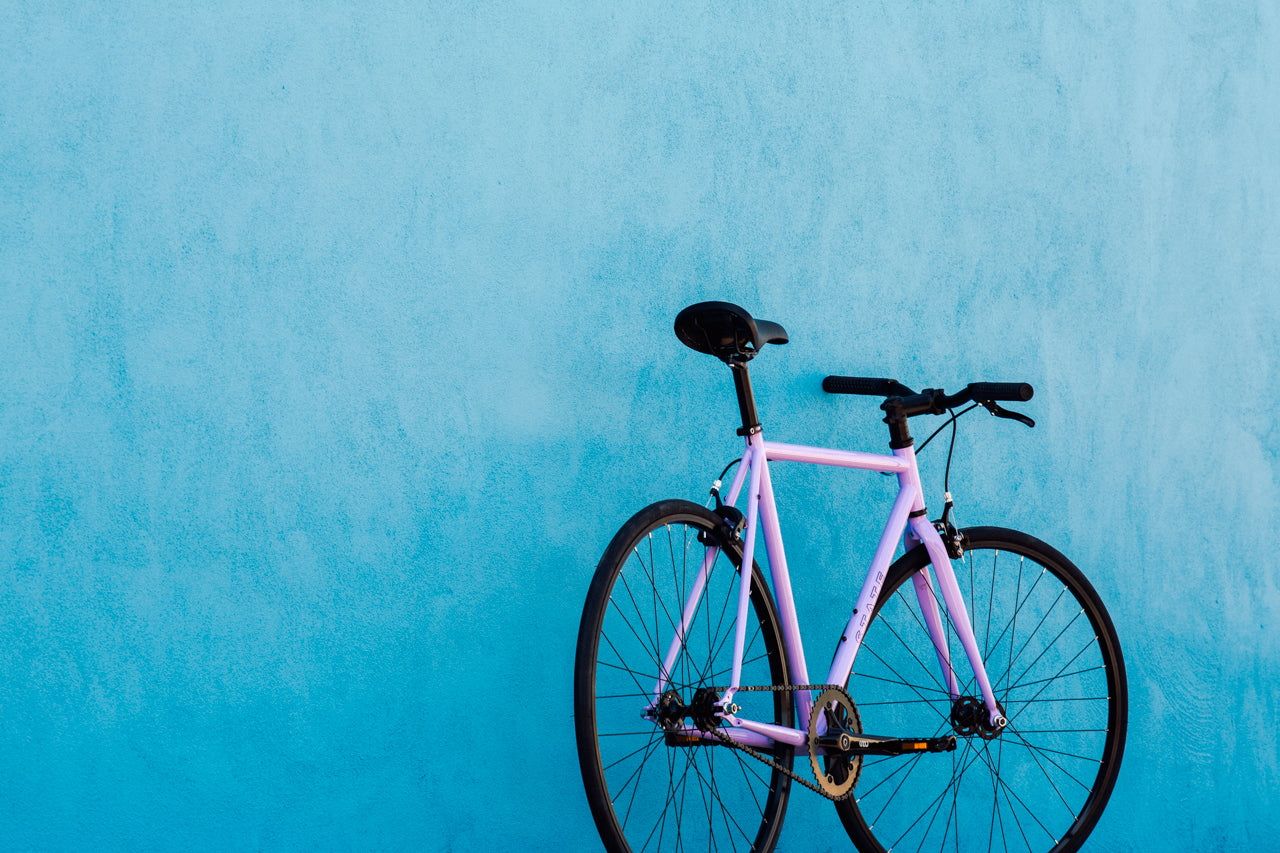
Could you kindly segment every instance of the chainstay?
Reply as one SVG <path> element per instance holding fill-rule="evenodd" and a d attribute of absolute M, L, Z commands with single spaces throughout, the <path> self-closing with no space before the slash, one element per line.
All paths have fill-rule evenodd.
<path fill-rule="evenodd" d="M 777 770 L 796 782 L 833 802 L 846 799 L 853 795 L 853 789 L 839 797 L 833 796 L 817 785 L 759 751 L 726 735 L 717 728 L 710 731 L 722 742 L 751 756 Z M 824 691 L 830 689 L 835 689 L 845 692 L 841 685 L 797 685 L 771 686 L 739 686 L 735 692 L 773 692 L 782 691 L 792 693 L 804 690 Z M 722 689 L 712 688 L 718 692 L 727 691 L 727 687 Z"/>

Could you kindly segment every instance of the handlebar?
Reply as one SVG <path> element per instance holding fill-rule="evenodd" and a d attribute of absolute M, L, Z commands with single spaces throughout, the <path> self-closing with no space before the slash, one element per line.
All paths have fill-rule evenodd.
<path fill-rule="evenodd" d="M 1029 383 L 998 383 L 980 382 L 970 384 L 966 390 L 974 401 L 1010 401 L 1025 402 L 1031 400 L 1035 391 Z"/>
<path fill-rule="evenodd" d="M 910 396 L 916 393 L 895 380 L 874 378 L 835 376 L 827 376 L 822 383 L 823 390 L 831 393 L 886 397 L 899 396 Z"/>
<path fill-rule="evenodd" d="M 901 415 L 907 417 L 923 414 L 940 414 L 971 401 L 980 404 L 996 415 L 1011 418 L 1032 425 L 1030 418 L 1005 410 L 997 405 L 996 401 L 1027 402 L 1033 397 L 1034 389 L 1027 383 L 976 382 L 970 384 L 956 394 L 948 395 L 941 389 L 926 389 L 917 393 L 893 379 L 859 377 L 827 376 L 822 383 L 823 390 L 829 393 L 849 394 L 886 397 L 883 409 L 900 409 Z"/>

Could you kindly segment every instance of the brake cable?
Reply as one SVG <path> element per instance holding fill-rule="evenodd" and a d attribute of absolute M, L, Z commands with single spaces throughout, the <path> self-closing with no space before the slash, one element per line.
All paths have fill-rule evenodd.
<path fill-rule="evenodd" d="M 976 402 L 958 412 L 951 409 L 947 410 L 950 415 L 949 420 L 936 429 L 915 451 L 918 455 L 929 442 L 948 426 L 952 427 L 944 476 L 944 509 L 942 515 L 935 524 L 941 534 L 951 556 L 956 559 L 963 553 L 957 532 L 950 520 L 950 514 L 954 504 L 953 497 L 949 490 L 949 476 L 957 435 L 956 421 L 961 416 L 978 407 L 981 403 Z"/>

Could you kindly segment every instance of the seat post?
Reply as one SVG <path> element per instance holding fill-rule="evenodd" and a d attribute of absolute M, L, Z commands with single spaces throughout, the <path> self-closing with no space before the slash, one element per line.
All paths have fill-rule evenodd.
<path fill-rule="evenodd" d="M 734 357 L 727 362 L 733 372 L 736 392 L 743 425 L 736 433 L 742 436 L 750 436 L 760 431 L 761 427 L 757 413 L 746 358 Z"/>

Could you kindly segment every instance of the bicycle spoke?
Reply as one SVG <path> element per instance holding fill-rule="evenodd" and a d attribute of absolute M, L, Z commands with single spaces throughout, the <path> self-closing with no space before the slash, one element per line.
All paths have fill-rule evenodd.
<path fill-rule="evenodd" d="M 708 827 L 714 827 L 714 816 L 711 804 L 715 798 L 714 794 L 711 789 L 714 784 L 714 776 L 709 772 L 705 775 L 699 768 L 695 757 L 690 761 L 699 782 L 698 789 Z"/>
<path fill-rule="evenodd" d="M 1054 833 L 1046 827 L 1033 811 L 1001 777 L 995 776 L 996 780 L 1006 795 L 1006 797 L 1010 797 L 1018 803 L 1029 817 L 1037 824 L 1047 837 L 1051 839 L 1056 843 L 1057 839 Z M 1012 813 L 1016 816 L 1016 809 Z M 1030 848 L 1030 841 L 1028 845 Z"/>
<path fill-rule="evenodd" d="M 670 628 L 673 632 L 677 630 L 678 622 L 672 618 L 664 600 L 658 594 L 659 587 L 654 572 L 650 571 L 649 564 L 645 563 L 637 548 L 633 548 L 632 552 L 640 565 L 653 592 L 655 611 L 655 629 L 657 621 L 656 613 L 659 604 Z"/>
<path fill-rule="evenodd" d="M 654 659 L 659 662 L 660 669 L 661 652 L 659 646 L 660 641 L 657 632 L 657 628 L 655 624 L 653 637 L 649 636 L 646 628 L 646 635 L 642 642 L 647 651 L 651 649 Z M 619 578 L 630 600 L 638 622 L 643 623 L 643 616 L 640 607 L 633 594 L 626 576 L 622 574 Z M 619 615 L 625 619 L 625 615 L 621 613 L 621 607 L 618 607 Z M 614 602 L 612 594 L 609 601 Z"/>
<path fill-rule="evenodd" d="M 642 772 L 647 760 L 653 753 L 657 745 L 662 741 L 658 738 L 653 738 L 637 750 L 621 759 L 612 763 L 609 769 L 639 751 L 643 751 L 645 755 L 637 764 L 637 766 L 613 795 L 614 802 L 623 795 L 634 779 Z"/>
<path fill-rule="evenodd" d="M 732 821 L 734 829 L 749 843 L 751 839 L 747 832 L 741 825 L 724 807 L 723 801 L 719 794 L 714 775 L 704 778 L 695 766 L 695 772 L 699 773 L 700 778 L 703 782 L 703 790 L 708 791 L 711 795 L 721 806 L 721 812 L 726 822 L 726 829 L 732 834 L 727 822 Z"/>
<path fill-rule="evenodd" d="M 756 787 L 750 784 L 750 776 L 766 787 L 769 783 L 756 768 L 765 766 L 754 761 L 748 762 L 743 759 L 740 752 L 734 748 L 730 750 L 738 764 L 744 779 L 748 784 L 748 789 L 756 800 L 758 806 L 763 812 L 763 808 L 759 802 Z"/>
<path fill-rule="evenodd" d="M 1018 617 L 1029 602 L 1036 589 L 1047 572 L 1044 569 L 1028 589 L 1025 596 L 1020 599 L 1018 597 L 1021 593 L 1022 565 L 1020 564 L 1016 590 L 1014 599 L 1015 603 L 1013 610 L 1001 631 L 992 643 L 992 647 L 1001 642 L 1006 632 L 1010 635 L 1010 658 L 1012 664 L 1013 654 L 1013 646 L 1016 634 L 1017 621 Z"/>
<path fill-rule="evenodd" d="M 602 665 L 622 670 L 628 673 L 640 691 L 645 691 L 644 687 L 636 677 L 636 671 L 624 665 L 615 665 L 602 660 L 597 662 Z M 601 638 L 605 640 L 620 662 L 624 660 L 623 656 L 619 653 L 617 649 L 605 634 L 602 631 Z M 639 673 L 641 676 L 645 673 Z"/>
<path fill-rule="evenodd" d="M 1015 656 L 1011 659 L 1005 673 L 1006 677 L 1011 672 L 1014 665 L 1043 625 L 1048 616 L 1066 592 L 1065 588 L 1059 592 L 1058 595 L 1037 624 L 1032 630 L 1025 640 Z"/>
<path fill-rule="evenodd" d="M 1023 738 L 1016 741 L 1003 741 L 1009 745 L 1025 746 L 1028 748 L 1035 749 L 1042 753 L 1048 753 L 1097 764 L 1101 763 L 1101 760 L 1095 757 L 1081 755 L 1060 750 L 1056 750 L 1041 746 L 1032 745 Z M 1026 732 L 1020 732 L 1020 734 L 1026 734 Z"/>
<path fill-rule="evenodd" d="M 656 738 L 652 738 L 631 752 L 617 759 L 604 767 L 606 771 L 619 764 L 631 758 L 640 752 L 651 753 Z M 640 736 L 643 733 L 633 733 Z M 648 734 L 652 735 L 652 731 Z"/>
<path fill-rule="evenodd" d="M 852 675 L 857 678 L 883 682 L 896 685 L 906 686 L 921 695 L 929 692 L 938 694 L 939 699 L 933 699 L 923 698 L 915 701 L 929 702 L 942 700 L 946 700 L 948 696 L 947 691 L 936 687 L 929 687 L 910 683 L 900 679 L 896 680 L 854 671 Z M 860 707 L 864 703 L 858 703 Z"/>
<path fill-rule="evenodd" d="M 881 657 L 874 648 L 870 648 L 865 642 L 862 648 L 868 651 L 896 675 L 898 674 L 895 668 Z M 911 689 L 922 699 L 928 699 L 924 695 L 917 690 L 908 682 L 899 675 L 900 680 L 898 683 Z M 934 706 L 932 702 L 928 702 L 930 708 L 938 712 L 944 720 L 948 720 L 948 715 L 940 711 Z"/>
<path fill-rule="evenodd" d="M 885 623 L 894 635 L 911 656 L 940 688 L 945 692 L 947 686 L 935 676 L 932 669 L 917 657 L 912 649 L 911 644 L 907 643 L 890 623 Z M 929 631 L 926 625 L 917 614 L 914 608 L 909 605 L 903 596 L 899 593 L 900 598 L 907 611 L 926 636 L 929 636 Z M 932 595 L 937 603 L 937 593 L 933 591 L 933 584 L 928 584 Z M 939 612 L 946 612 L 941 607 Z"/>
<path fill-rule="evenodd" d="M 646 700 L 652 697 L 652 690 L 648 690 L 641 692 L 622 693 L 612 694 L 602 694 L 595 697 L 599 700 L 610 699 L 634 699 L 644 697 Z"/>
<path fill-rule="evenodd" d="M 1013 800 L 1009 792 L 1002 783 L 998 774 L 992 778 L 999 792 L 1004 795 L 1005 800 L 1009 807 L 1009 814 L 1013 817 L 1015 825 L 1018 829 L 1021 836 L 1028 850 L 1031 850 L 1031 843 L 1027 836 L 1025 831 L 1014 807 Z"/>
<path fill-rule="evenodd" d="M 1057 642 L 1075 623 L 1083 613 L 1083 611 L 1079 611 L 1068 624 L 1063 627 L 1055 637 L 1040 653 L 1023 671 L 1023 676 L 1027 675 L 1044 656 L 1044 655 L 1050 651 Z M 1096 637 L 1092 637 L 1088 643 L 1096 642 Z M 1088 648 L 1088 644 L 1082 651 L 1082 652 Z M 1013 671 L 1011 665 L 1009 671 Z M 1045 614 L 1047 619 L 1048 613 Z"/>
<path fill-rule="evenodd" d="M 1092 672 L 1105 672 L 1105 667 L 1099 665 L 1076 671 L 1043 679 L 1039 679 L 1026 682 L 1020 682 L 1005 689 L 1006 692 L 1047 682 L 1060 681 L 1067 678 Z"/>
<path fill-rule="evenodd" d="M 667 803 L 668 808 L 663 809 L 662 827 L 663 831 L 659 833 L 659 844 L 665 835 L 666 819 L 668 814 L 672 815 L 675 828 L 676 846 L 678 851 L 681 845 L 681 830 L 683 814 L 684 795 L 689 766 L 689 757 L 685 755 L 685 765 L 677 782 L 675 777 L 676 757 L 679 754 L 669 750 L 670 782 L 670 790 Z M 677 792 L 680 798 L 677 802 Z"/>
<path fill-rule="evenodd" d="M 920 853 L 937 818 L 941 810 L 943 805 L 947 803 L 947 794 L 952 793 L 954 798 L 954 793 L 956 789 L 958 780 L 953 777 L 953 781 L 938 796 L 927 826 L 922 834 L 920 843 L 917 847 L 917 853 Z M 945 846 L 946 834 L 945 828 L 942 845 L 939 849 Z M 912 827 L 908 827 L 907 833 L 909 833 Z M 926 806 L 926 812 L 929 810 Z M 922 813 L 921 818 L 925 815 Z"/>
<path fill-rule="evenodd" d="M 1018 736 L 1018 741 L 1036 754 L 1042 755 L 1044 759 L 1060 770 L 1063 774 L 1077 784 L 1087 793 L 1092 790 L 1091 786 L 1079 779 L 1051 757 L 1049 750 L 1044 750 L 1029 742 L 1015 730 L 1013 733 Z M 1066 805 L 1071 808 L 1069 804 Z"/>
<path fill-rule="evenodd" d="M 709 674 L 700 684 L 714 685 L 718 682 L 728 680 L 721 677 L 732 673 L 732 664 L 730 664 Z M 767 659 L 767 651 L 750 658 L 744 658 L 743 663 L 744 669 L 748 664 Z"/>
<path fill-rule="evenodd" d="M 726 584 L 726 590 L 719 617 L 714 634 L 710 631 L 710 623 L 708 619 L 708 636 L 707 647 L 713 651 L 707 656 L 706 671 L 700 673 L 700 684 L 706 684 L 712 680 L 711 668 L 722 652 L 725 644 L 733 634 L 734 622 L 729 623 L 728 630 L 721 632 L 726 615 L 730 612 L 729 605 L 734 597 L 734 584 Z"/>
<path fill-rule="evenodd" d="M 928 828 L 931 828 L 938 809 L 945 800 L 947 794 L 955 782 L 954 776 L 952 782 L 931 801 L 925 805 L 924 809 L 920 814 L 902 833 L 889 847 L 890 850 L 897 846 L 919 823 L 932 808 L 934 815 L 925 831 L 925 836 L 927 836 Z M 966 741 L 966 756 L 969 750 L 969 744 Z M 904 777 L 904 783 L 907 777 Z M 887 809 L 888 803 L 885 804 Z"/>
<path fill-rule="evenodd" d="M 992 800 L 991 819 L 988 831 L 988 851 L 993 849 L 994 834 L 997 821 L 999 800 L 998 795 L 998 789 L 996 780 L 999 776 L 1003 755 L 1003 746 L 996 757 L 996 766 L 992 775 Z M 1000 826 L 1003 849 L 1007 852 L 1007 840 L 1004 835 L 1003 819 L 1001 817 Z"/>
<path fill-rule="evenodd" d="M 1096 641 L 1096 637 L 1086 641 L 1085 645 L 1069 660 L 1063 666 L 1060 672 L 1075 663 L 1075 661 L 1091 648 L 1092 644 Z M 1057 677 L 1056 675 L 1050 678 L 1030 700 L 1021 700 L 1027 702 L 1032 702 L 1036 701 Z"/>
<path fill-rule="evenodd" d="M 631 631 L 636 638 L 645 648 L 645 652 L 649 655 L 657 670 L 661 671 L 662 667 L 662 661 L 656 651 L 652 651 L 646 646 L 647 638 L 642 638 L 620 607 L 614 610 Z M 611 597 L 610 601 L 612 604 L 613 600 Z"/>
<path fill-rule="evenodd" d="M 917 755 L 909 759 L 907 771 L 887 799 L 881 809 L 872 822 L 873 824 L 878 822 L 911 775 L 914 770 L 919 766 L 922 755 Z M 866 795 L 862 798 L 865 799 Z"/>

